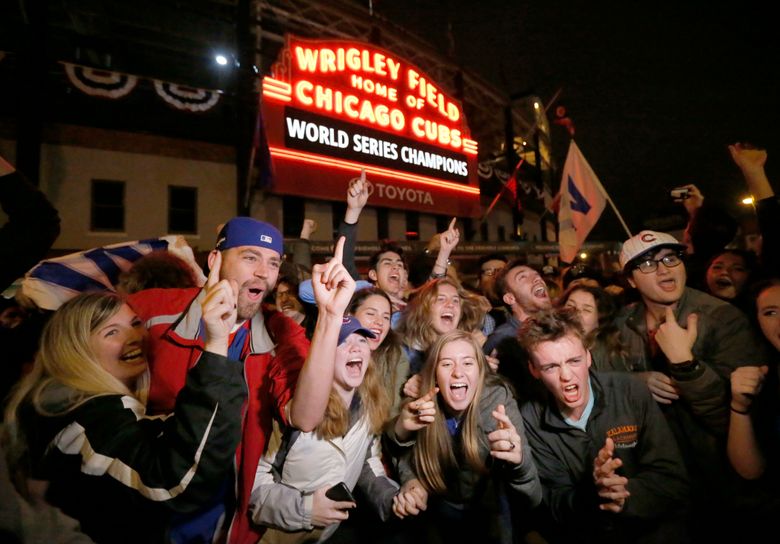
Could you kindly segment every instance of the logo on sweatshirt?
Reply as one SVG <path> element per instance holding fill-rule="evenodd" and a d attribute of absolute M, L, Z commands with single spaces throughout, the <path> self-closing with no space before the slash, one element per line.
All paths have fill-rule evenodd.
<path fill-rule="evenodd" d="M 622 425 L 609 429 L 607 432 L 607 437 L 612 438 L 616 448 L 631 448 L 636 446 L 638 441 L 638 435 L 639 429 L 638 425 Z"/>

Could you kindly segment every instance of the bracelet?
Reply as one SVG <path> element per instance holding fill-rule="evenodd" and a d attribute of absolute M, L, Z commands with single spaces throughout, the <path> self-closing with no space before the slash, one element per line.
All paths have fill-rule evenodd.
<path fill-rule="evenodd" d="M 432 272 L 429 277 L 431 278 L 429 279 L 440 279 L 446 277 L 447 274 L 445 273 L 434 273 Z"/>
<path fill-rule="evenodd" d="M 730 405 L 730 410 L 735 413 L 742 415 L 749 415 L 750 412 L 749 409 L 745 411 L 738 410 L 733 407 L 733 405 Z"/>
<path fill-rule="evenodd" d="M 699 362 L 695 359 L 690 360 L 675 364 L 670 364 L 670 370 L 683 373 L 692 372 L 699 368 Z"/>

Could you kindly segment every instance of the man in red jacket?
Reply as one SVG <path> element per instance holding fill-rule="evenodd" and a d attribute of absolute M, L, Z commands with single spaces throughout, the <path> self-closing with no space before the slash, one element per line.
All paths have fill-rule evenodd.
<path fill-rule="evenodd" d="M 270 310 L 262 305 L 263 300 L 275 287 L 283 254 L 282 234 L 270 224 L 247 217 L 234 217 L 221 228 L 215 249 L 208 256 L 209 268 L 220 267 L 220 280 L 227 280 L 237 295 L 237 323 L 231 335 L 228 358 L 243 361 L 249 396 L 244 412 L 243 435 L 235 456 L 236 483 L 226 485 L 225 496 L 215 498 L 214 503 L 180 522 L 170 536 L 177 543 L 210 541 L 220 532 L 219 540 L 235 544 L 255 543 L 262 533 L 262 527 L 251 526 L 247 509 L 257 464 L 266 447 L 274 417 L 305 432 L 313 430 L 323 417 L 331 386 L 336 343 L 344 312 L 354 290 L 355 283 L 342 265 L 343 239 L 338 241 L 333 259 L 312 269 L 312 281 L 319 314 L 310 346 L 301 327 L 280 312 Z M 151 380 L 148 403 L 150 412 L 169 413 L 186 378 L 187 370 L 196 363 L 203 349 L 200 301 L 206 294 L 202 289 L 150 289 L 131 295 L 128 301 L 150 330 L 150 364 Z"/>

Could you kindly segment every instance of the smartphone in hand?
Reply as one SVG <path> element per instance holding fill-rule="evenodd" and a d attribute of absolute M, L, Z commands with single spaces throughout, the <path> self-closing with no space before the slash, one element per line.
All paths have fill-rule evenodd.
<path fill-rule="evenodd" d="M 356 502 L 355 499 L 347 485 L 343 482 L 339 482 L 339 483 L 335 485 L 328 489 L 325 493 L 326 497 L 334 501 L 352 502 Z"/>

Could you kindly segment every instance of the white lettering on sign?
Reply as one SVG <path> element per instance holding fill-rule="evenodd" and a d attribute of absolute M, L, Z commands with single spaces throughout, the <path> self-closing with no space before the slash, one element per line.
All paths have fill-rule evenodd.
<path fill-rule="evenodd" d="M 420 203 L 433 206 L 434 201 L 430 192 L 419 189 L 402 187 L 398 186 L 375 182 L 367 182 L 369 197 L 376 189 L 379 197 L 411 203 Z"/>
<path fill-rule="evenodd" d="M 397 150 L 398 144 L 362 135 L 356 134 L 353 137 L 353 145 L 352 149 L 357 152 L 394 160 L 398 160 L 398 152 Z"/>
<path fill-rule="evenodd" d="M 307 140 L 311 142 L 333 147 L 344 148 L 348 147 L 349 139 L 348 135 L 345 131 L 303 121 L 289 117 L 286 118 L 288 133 L 290 137 L 301 140 Z"/>
<path fill-rule="evenodd" d="M 446 157 L 433 153 L 416 149 L 404 145 L 401 150 L 401 159 L 405 162 L 437 170 L 443 170 L 449 173 L 454 173 L 463 176 L 468 176 L 467 164 L 466 161 L 461 161 Z"/>

